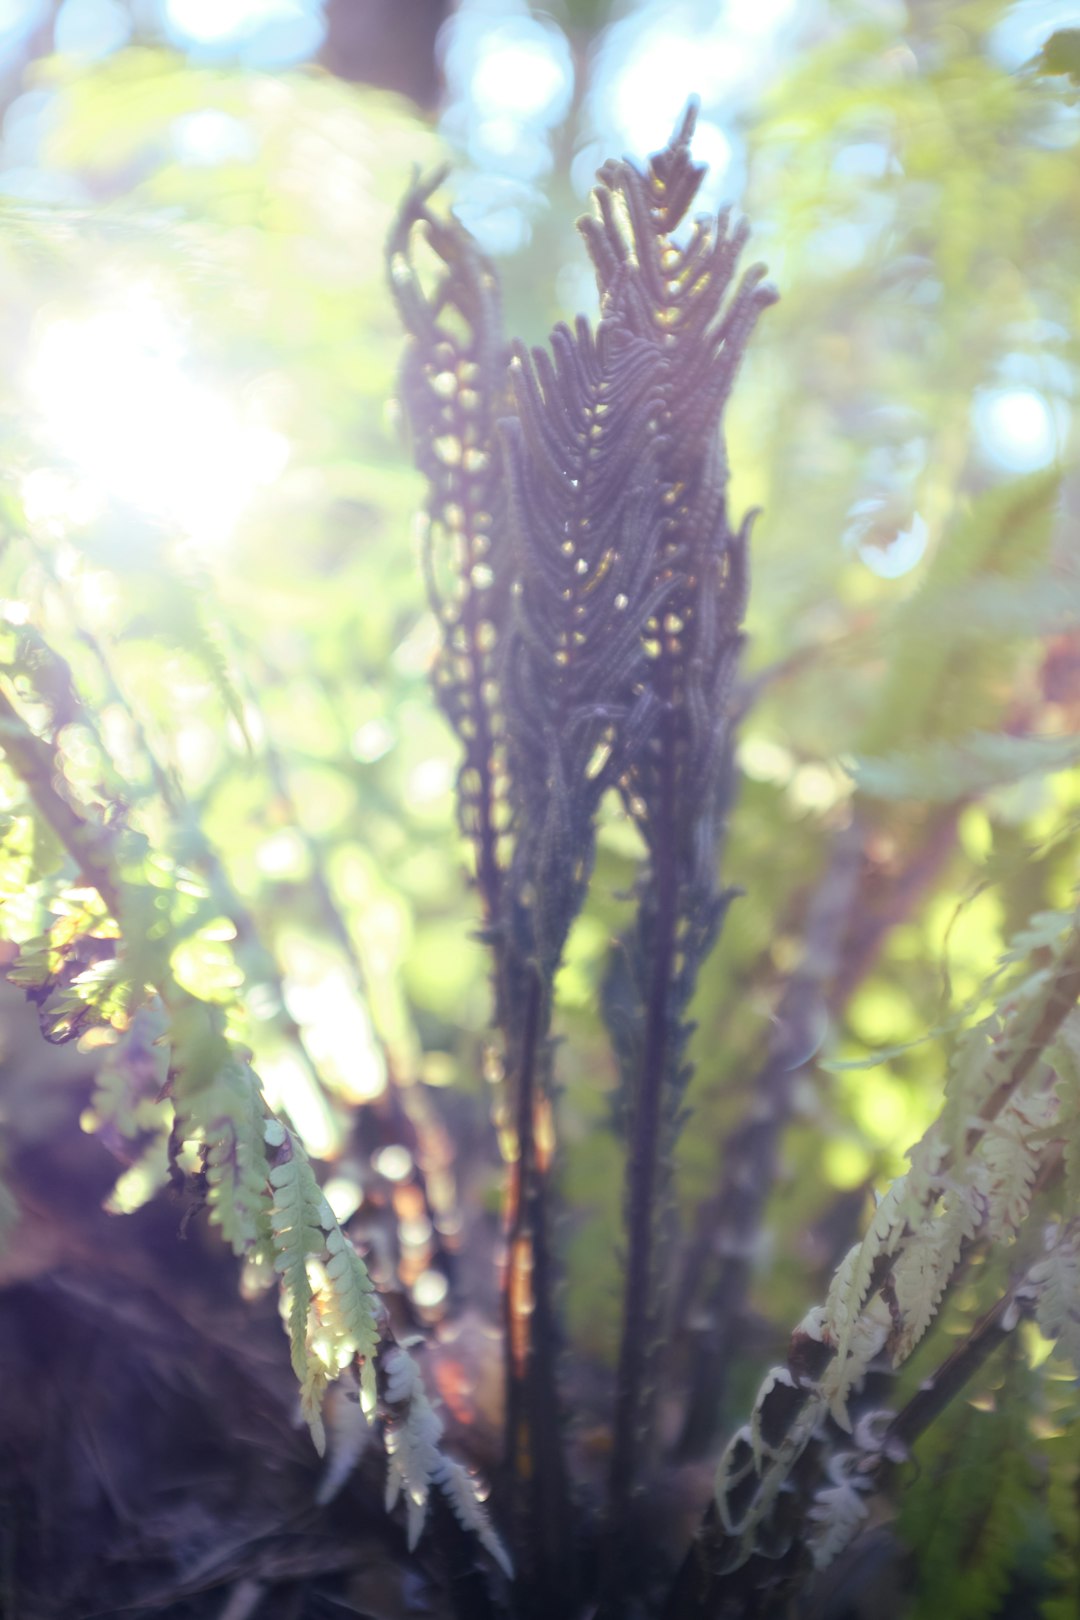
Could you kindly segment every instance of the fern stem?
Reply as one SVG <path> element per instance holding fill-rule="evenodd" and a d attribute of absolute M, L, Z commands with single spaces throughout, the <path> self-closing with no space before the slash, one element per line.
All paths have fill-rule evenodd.
<path fill-rule="evenodd" d="M 882 1451 L 885 1458 L 894 1450 L 897 1456 L 906 1452 L 964 1388 L 989 1357 L 1012 1332 L 1015 1322 L 1009 1315 L 1016 1302 L 1017 1289 L 1013 1288 L 1002 1297 L 973 1327 L 962 1342 L 931 1375 L 922 1380 L 916 1392 L 894 1418 L 887 1429 Z"/>
<path fill-rule="evenodd" d="M 112 854 L 113 839 L 108 827 L 93 824 L 77 812 L 59 792 L 55 782 L 60 773 L 54 749 L 35 734 L 0 686 L 0 747 L 27 788 L 35 804 L 58 838 L 74 859 L 86 881 L 95 889 L 114 918 L 119 918 L 121 890 L 113 875 Z"/>
<path fill-rule="evenodd" d="M 700 1210 L 697 1239 L 687 1255 L 678 1317 L 685 1322 L 701 1276 L 708 1276 L 710 1259 L 716 1257 L 712 1283 L 704 1297 L 706 1327 L 692 1338 L 683 1420 L 674 1455 L 683 1461 L 708 1453 L 721 1410 L 729 1362 L 735 1347 L 759 1233 L 775 1179 L 780 1137 L 790 1117 L 796 1083 L 821 1042 L 828 984 L 836 973 L 854 912 L 863 842 L 862 830 L 855 823 L 837 837 L 829 864 L 807 910 L 803 961 L 785 987 L 779 1003 L 766 1059 L 751 1083 L 745 1115 L 723 1146 L 721 1186 Z"/>
<path fill-rule="evenodd" d="M 537 1108 L 542 1100 L 539 1070 L 548 1027 L 550 995 L 536 966 L 530 968 L 517 1063 L 516 1117 L 517 1157 L 511 1166 L 507 1223 L 507 1258 L 503 1292 L 505 1378 L 505 1454 L 513 1507 L 514 1551 L 521 1611 L 538 1619 L 571 1612 L 574 1576 L 567 1476 L 562 1444 L 562 1424 L 555 1376 L 557 1333 L 552 1297 L 553 1280 L 548 1231 L 547 1167 L 540 1160 L 536 1135 Z"/>
<path fill-rule="evenodd" d="M 671 1030 L 670 1001 L 678 910 L 678 883 L 674 802 L 677 780 L 676 747 L 673 720 L 669 714 L 660 735 L 662 788 L 654 832 L 652 880 L 655 894 L 655 918 L 640 1081 L 634 1104 L 628 1165 L 628 1254 L 615 1400 L 614 1426 L 609 1485 L 609 1565 L 606 1585 L 609 1603 L 615 1604 L 629 1572 L 625 1555 L 629 1527 L 628 1512 L 637 1474 L 643 1383 L 647 1363 L 653 1231 L 662 1098 L 668 1065 Z"/>
<path fill-rule="evenodd" d="M 527 1190 L 531 1175 L 533 1138 L 532 1116 L 535 1081 L 536 1045 L 540 1014 L 541 988 L 538 974 L 530 977 L 517 1070 L 516 1158 L 511 1166 L 507 1205 L 507 1256 L 503 1290 L 505 1381 L 505 1462 L 512 1476 L 516 1476 L 519 1445 L 519 1433 L 524 1414 L 525 1372 L 529 1349 L 518 1345 L 518 1313 L 515 1308 L 515 1289 L 519 1266 L 517 1251 L 528 1232 Z"/>
<path fill-rule="evenodd" d="M 493 767 L 496 745 L 490 704 L 484 696 L 485 658 L 480 639 L 483 618 L 478 594 L 470 590 L 462 607 L 462 621 L 467 640 L 469 669 L 467 682 L 476 735 L 466 743 L 466 764 L 476 769 L 479 785 L 476 808 L 478 820 L 473 835 L 477 881 L 486 925 L 489 929 L 496 925 L 501 915 L 502 872 L 498 857 L 498 835 L 495 825 L 496 790 Z M 467 497 L 464 505 L 471 532 L 475 525 L 476 513 Z M 497 998 L 502 987 L 496 984 Z"/>

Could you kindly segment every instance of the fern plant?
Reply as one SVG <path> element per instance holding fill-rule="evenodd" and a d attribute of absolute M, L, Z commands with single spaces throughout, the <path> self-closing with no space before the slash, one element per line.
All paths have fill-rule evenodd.
<path fill-rule="evenodd" d="M 549 1035 L 555 974 L 590 880 L 600 800 L 616 790 L 648 849 L 633 934 L 620 953 L 633 986 L 617 1037 L 631 1124 L 626 1201 L 629 1250 L 611 1465 L 605 1600 L 621 1606 L 628 1563 L 628 1513 L 648 1411 L 648 1338 L 658 1335 L 660 1264 L 655 1243 L 667 1197 L 657 1167 L 668 1162 L 685 1078 L 686 1007 L 729 898 L 715 876 L 730 769 L 732 694 L 746 595 L 748 524 L 729 526 L 720 418 L 755 319 L 774 297 L 758 266 L 731 289 L 747 229 L 700 218 L 682 245 L 676 238 L 705 172 L 689 158 L 694 110 L 643 173 L 627 162 L 608 164 L 599 174 L 596 217 L 581 222 L 600 292 L 600 325 L 555 328 L 550 351 L 509 348 L 503 372 L 491 373 L 499 347 L 492 274 L 460 229 L 431 220 L 426 189 L 409 200 L 390 248 L 390 275 L 412 341 L 404 375 L 419 463 L 431 480 L 429 578 L 440 563 L 456 576 L 456 601 L 433 589 L 443 637 L 436 686 L 464 744 L 461 799 L 494 948 L 496 1000 L 513 1124 L 506 1230 L 506 1464 L 527 1603 L 547 1614 L 574 1604 L 571 1521 L 554 1373 L 558 1337 L 553 1311 L 548 1178 L 555 1124 Z M 504 740 L 507 809 L 505 878 L 491 837 L 491 785 L 498 767 L 495 738 Z M 425 296 L 409 249 L 419 226 L 443 264 L 436 289 Z M 445 321 L 450 310 L 466 336 L 455 340 Z"/>
<path fill-rule="evenodd" d="M 176 964 L 184 943 L 216 914 L 223 896 L 126 823 L 114 763 L 68 666 L 37 632 L 10 630 L 0 691 L 0 737 L 18 813 L 9 818 L 9 842 L 21 847 L 25 888 L 13 887 L 6 900 L 5 933 L 18 937 L 25 901 L 44 891 L 58 916 L 45 935 L 24 940 L 8 976 L 37 1006 L 42 1032 L 56 1043 L 90 1031 L 109 1042 L 92 1101 L 94 1126 L 111 1146 L 127 1144 L 145 1162 L 166 1148 L 169 1171 L 181 1187 L 192 1181 L 234 1255 L 277 1273 L 303 1417 L 320 1454 L 327 1445 L 323 1408 L 327 1387 L 356 1365 L 366 1420 L 386 1432 L 393 1479 L 403 1480 L 409 1493 L 411 1527 L 431 1487 L 442 1487 L 456 1519 L 505 1565 L 506 1557 L 470 1477 L 439 1450 L 440 1430 L 407 1350 L 397 1343 L 386 1311 L 376 1297 L 367 1267 L 332 1211 L 297 1133 L 270 1109 L 248 1052 L 235 1036 L 227 1000 L 198 996 L 180 982 Z M 417 1433 L 423 1476 L 414 1460 L 403 1467 L 394 1437 Z M 76 750 L 91 738 L 90 778 L 76 776 Z M 227 679 L 225 662 L 215 649 L 209 667 L 215 683 Z M 251 928 L 237 905 L 228 933 L 237 937 Z"/>
<path fill-rule="evenodd" d="M 605 163 L 582 234 L 597 278 L 599 320 L 555 327 L 548 347 L 529 350 L 503 336 L 498 275 L 462 226 L 432 203 L 440 176 L 409 193 L 389 239 L 389 283 L 409 339 L 400 383 L 425 494 L 422 566 L 436 634 L 433 692 L 460 745 L 456 803 L 491 968 L 490 1076 L 505 1179 L 501 1217 L 501 1436 L 492 1499 L 450 1446 L 390 1267 L 355 1246 L 287 1108 L 271 1105 L 245 1038 L 257 1014 L 317 1085 L 318 1052 L 290 1015 L 281 971 L 103 640 L 79 622 L 78 568 L 16 527 L 7 544 L 8 617 L 0 641 L 0 732 L 7 808 L 0 898 L 11 980 L 33 1001 L 48 1041 L 88 1040 L 102 1052 L 86 1122 L 152 1186 L 168 1178 L 254 1280 L 275 1275 L 301 1415 L 330 1465 L 312 1501 L 323 1507 L 382 1437 L 386 1507 L 417 1557 L 450 1527 L 445 1596 L 458 1616 L 776 1616 L 857 1538 L 915 1456 L 928 1467 L 901 1524 L 929 1551 L 918 1604 L 964 1584 L 964 1613 L 987 1613 L 1023 1554 L 1015 1516 L 1040 1497 L 1041 1473 L 1020 1453 L 1041 1382 L 1021 1358 L 1022 1332 L 1080 1355 L 1080 920 L 1066 910 L 1032 916 L 971 1008 L 940 1026 L 952 1049 L 938 1117 L 910 1150 L 910 1170 L 891 1184 L 723 1449 L 711 1495 L 698 1466 L 736 1395 L 728 1376 L 799 1077 L 880 938 L 861 911 L 875 797 L 921 795 L 945 801 L 932 833 L 948 846 L 961 805 L 995 785 L 1076 762 L 1070 738 L 983 729 L 890 754 L 888 725 L 867 728 L 860 815 L 839 816 L 822 879 L 793 922 L 807 948 L 776 997 L 773 1029 L 744 1115 L 732 1119 L 693 1243 L 679 1246 L 676 1155 L 689 1110 L 694 997 L 735 893 L 721 875 L 736 781 L 735 732 L 754 695 L 741 674 L 752 518 L 731 519 L 723 417 L 749 338 L 775 295 L 760 266 L 736 275 L 748 231 L 729 217 L 689 219 L 704 171 L 690 158 L 694 108 L 647 166 Z M 592 1457 L 573 1421 L 574 1371 L 561 1309 L 559 983 L 572 930 L 593 891 L 600 824 L 616 815 L 640 850 L 626 924 L 609 950 L 601 1000 L 625 1170 L 618 1347 Z M 289 777 L 235 668 L 245 663 L 181 557 L 171 623 L 190 659 L 288 813 Z M 982 1495 L 934 1475 L 933 1428 L 1016 1449 L 1016 1467 Z M 423 1160 L 424 1108 L 385 1044 L 377 1054 L 391 1084 L 382 1121 Z M 1008 1406 L 999 1425 L 981 1428 L 959 1399 L 995 1355 L 1007 1362 Z M 950 1564 L 933 1533 L 934 1505 L 962 1489 L 973 1545 Z M 1046 1489 L 1061 1564 L 1075 1546 L 1067 1511 L 1076 1453 L 1061 1454 Z M 310 884 L 326 930 L 362 967 L 313 846 Z M 435 1176 L 408 1189 L 431 1229 L 439 1225 Z M 997 1550 L 977 1592 L 965 1576 L 983 1542 Z M 1013 498 L 1047 519 L 1047 481 Z M 943 1314 L 953 1335 L 947 1353 L 932 1328 Z M 189 969 L 195 946 L 217 971 Z"/>
<path fill-rule="evenodd" d="M 844 1550 L 868 1517 L 870 1497 L 883 1471 L 907 1459 L 911 1445 L 1025 1317 L 1034 1317 L 1046 1336 L 1075 1355 L 1069 1312 L 1074 1309 L 1075 1201 L 1062 1194 L 1062 1163 L 1074 1127 L 1057 1090 L 1058 1075 L 1070 1073 L 1080 987 L 1080 918 L 1058 917 L 1052 962 L 1015 986 L 1009 1020 L 975 1027 L 959 1039 L 942 1115 L 910 1152 L 911 1170 L 886 1191 L 866 1234 L 839 1266 L 823 1306 L 814 1307 L 795 1331 L 786 1365 L 772 1369 L 760 1387 L 749 1422 L 730 1439 L 719 1464 L 715 1500 L 676 1587 L 671 1613 L 737 1613 L 751 1590 L 777 1605 L 810 1563 L 823 1570 Z M 928 1373 L 902 1409 L 870 1408 L 860 1399 L 870 1371 L 883 1360 L 901 1367 L 924 1336 L 957 1272 L 989 1247 L 1018 1241 L 1020 1259 L 999 1296 L 960 1346 Z"/>

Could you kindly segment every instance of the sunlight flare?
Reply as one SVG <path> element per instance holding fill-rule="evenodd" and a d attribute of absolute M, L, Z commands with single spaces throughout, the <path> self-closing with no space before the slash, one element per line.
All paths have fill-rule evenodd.
<path fill-rule="evenodd" d="M 30 398 L 41 418 L 42 435 L 67 459 L 87 490 L 176 527 L 196 540 L 214 542 L 227 538 L 255 494 L 275 481 L 288 460 L 289 444 L 282 434 L 253 418 L 235 401 L 193 377 L 180 330 L 152 294 L 139 289 L 123 308 L 104 309 L 82 317 L 54 317 L 42 326 L 32 350 L 28 378 Z"/>

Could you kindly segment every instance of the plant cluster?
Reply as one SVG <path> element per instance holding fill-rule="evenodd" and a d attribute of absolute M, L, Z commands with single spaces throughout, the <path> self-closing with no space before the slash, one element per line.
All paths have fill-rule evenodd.
<path fill-rule="evenodd" d="M 656 1431 L 657 1392 L 672 1379 L 670 1166 L 687 1082 L 688 1003 L 732 895 L 717 876 L 732 782 L 737 670 L 747 592 L 749 521 L 730 527 L 721 415 L 756 317 L 776 297 L 756 267 L 730 292 L 746 228 L 702 219 L 678 235 L 702 175 L 688 159 L 693 112 L 644 174 L 628 162 L 605 164 L 583 232 L 597 276 L 600 325 L 555 328 L 549 351 L 502 344 L 495 276 L 461 227 L 431 216 L 429 187 L 413 192 L 391 244 L 390 275 L 411 340 L 403 377 L 419 468 L 428 476 L 425 565 L 441 635 L 435 686 L 464 747 L 458 794 L 493 954 L 510 1179 L 506 1224 L 506 1468 L 522 1613 L 572 1612 L 581 1595 L 572 1559 L 560 1402 L 550 1214 L 556 1109 L 549 1035 L 560 955 L 589 883 L 600 802 L 612 791 L 643 841 L 633 925 L 613 949 L 603 1008 L 621 1079 L 617 1105 L 626 1142 L 624 1303 L 613 1406 L 609 1491 L 597 1535 L 600 1613 L 625 1614 L 644 1572 L 637 1487 L 662 1463 Z M 788 1363 L 772 1369 L 720 1461 L 714 1501 L 661 1608 L 666 1617 L 769 1612 L 813 1568 L 829 1565 L 866 1520 L 873 1487 L 1024 1314 L 1074 1351 L 1067 1306 L 1078 1258 L 1071 1177 L 1037 1248 L 969 1338 L 899 1411 L 868 1405 L 862 1393 L 874 1366 L 904 1363 L 918 1345 L 955 1277 L 988 1247 L 1015 1240 L 1037 1195 L 1061 1183 L 1062 1149 L 1071 1136 L 1078 966 L 1076 921 L 1055 912 L 1016 947 L 1015 959 L 1038 947 L 1047 959 L 1011 989 L 1007 1013 L 996 1010 L 959 1039 L 943 1115 L 911 1152 L 912 1171 L 889 1187 L 868 1230 L 837 1271 L 827 1300 L 796 1329 Z M 793 981 L 749 1122 L 730 1139 L 716 1219 L 748 1240 L 757 1225 L 819 988 L 834 969 L 859 841 L 857 826 L 842 834 L 809 931 L 822 956 Z M 435 283 L 426 293 L 413 249 L 419 236 L 434 253 Z M 693 1411 L 688 1403 L 681 1448 L 694 1452 Z M 705 1362 L 714 1379 L 724 1364 L 715 1344 Z M 753 1190 L 742 1154 L 763 1178 Z"/>
<path fill-rule="evenodd" d="M 958 1396 L 1002 1346 L 1017 1389 L 1026 1375 L 1014 1348 L 1031 1325 L 1074 1360 L 1080 1352 L 1080 922 L 1067 908 L 1037 912 L 962 1018 L 947 1014 L 938 1032 L 952 1052 L 941 1112 L 911 1150 L 909 1172 L 892 1183 L 723 1449 L 711 1494 L 700 1479 L 730 1388 L 755 1254 L 801 1072 L 903 909 L 892 894 L 876 916 L 865 898 L 872 831 L 847 800 L 831 823 L 832 849 L 799 925 L 805 948 L 778 995 L 765 1055 L 722 1147 L 696 1233 L 680 1244 L 675 1164 L 693 1076 L 694 997 L 736 892 L 722 876 L 736 783 L 736 730 L 759 691 L 741 672 L 752 518 L 731 519 L 723 415 L 756 320 L 776 298 L 760 267 L 736 274 L 748 231 L 729 217 L 690 219 L 704 171 L 690 157 L 694 109 L 649 164 L 605 163 L 582 231 L 597 279 L 599 320 L 556 327 L 546 349 L 506 341 L 496 272 L 461 225 L 431 207 L 437 179 L 409 193 L 389 240 L 389 282 L 409 339 L 400 385 L 426 495 L 421 551 L 435 638 L 433 692 L 460 745 L 456 802 L 491 967 L 491 1033 L 485 1060 L 504 1175 L 500 1257 L 502 1432 L 491 1501 L 446 1440 L 389 1267 L 355 1247 L 286 1108 L 270 1106 L 245 1037 L 254 1015 L 319 1068 L 291 1017 L 277 960 L 151 737 L 108 644 L 79 621 L 77 565 L 13 526 L 5 562 L 13 587 L 0 637 L 0 746 L 4 755 L 3 918 L 8 976 L 35 1004 L 45 1038 L 101 1050 L 87 1125 L 153 1186 L 165 1178 L 218 1230 L 252 1286 L 276 1276 L 303 1418 L 329 1463 L 317 1500 L 324 1504 L 382 1436 L 388 1512 L 402 1502 L 409 1549 L 431 1530 L 443 1549 L 446 1599 L 460 1616 L 774 1616 L 854 1541 L 926 1430 L 960 1422 Z M 610 944 L 600 1000 L 625 1168 L 619 1333 L 598 1478 L 573 1421 L 574 1376 L 561 1309 L 560 969 L 592 888 L 604 817 L 628 830 L 639 853 L 621 935 Z M 939 801 L 924 846 L 952 841 L 960 808 L 987 787 L 1076 762 L 1072 738 L 1029 734 L 1020 720 L 915 747 L 919 727 L 867 727 L 861 804 L 920 794 Z M 217 697 L 288 811 L 287 785 L 197 579 L 179 570 L 169 583 L 183 657 Z M 930 629 L 990 554 L 1042 530 L 1056 484 L 1042 476 L 995 498 L 994 520 L 959 536 L 907 613 Z M 423 1104 L 384 1043 L 389 1131 L 423 1159 Z M 985 585 L 978 617 L 1007 619 L 1032 581 L 1005 568 Z M 957 651 L 940 637 L 926 666 L 893 670 L 910 712 Z M 328 931 L 350 946 L 322 867 L 310 877 Z M 219 980 L 189 968 L 191 942 L 227 943 Z M 923 1337 L 944 1309 L 953 1310 L 951 1351 Z M 410 1191 L 427 1219 L 440 1194 L 419 1175 Z M 669 1497 L 682 1505 L 675 1535 L 655 1528 Z M 932 1541 L 917 1482 L 907 1512 Z M 997 1524 L 1015 1498 L 1002 1496 L 984 1515 Z"/>

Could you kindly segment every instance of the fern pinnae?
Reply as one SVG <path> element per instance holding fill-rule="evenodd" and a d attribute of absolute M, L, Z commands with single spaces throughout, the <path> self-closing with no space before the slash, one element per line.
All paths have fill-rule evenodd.
<path fill-rule="evenodd" d="M 349 1372 L 345 1372 L 326 1392 L 322 1407 L 325 1441 L 325 1463 L 315 1498 L 319 1506 L 324 1506 L 334 1499 L 359 1464 L 373 1436 L 374 1427 L 365 1410 L 355 1380 Z"/>
<path fill-rule="evenodd" d="M 940 1213 L 924 1221 L 905 1244 L 891 1271 L 893 1287 L 902 1324 L 893 1347 L 894 1364 L 899 1365 L 911 1354 L 929 1328 L 965 1249 L 977 1236 L 985 1216 L 985 1197 L 971 1183 L 946 1190 Z"/>
<path fill-rule="evenodd" d="M 298 1379 L 304 1381 L 308 1368 L 308 1335 L 310 1311 L 314 1297 L 307 1269 L 308 1258 L 321 1255 L 325 1246 L 325 1237 L 321 1224 L 323 1198 L 311 1168 L 291 1132 L 287 1132 L 278 1147 L 269 1174 L 274 1200 L 270 1216 L 274 1253 L 274 1269 L 280 1276 L 288 1305 L 288 1323 L 292 1364 Z"/>
<path fill-rule="evenodd" d="M 869 1514 L 868 1493 L 871 1481 L 860 1471 L 861 1459 L 856 1451 L 833 1452 L 826 1464 L 826 1483 L 818 1488 L 808 1511 L 808 1545 L 815 1568 L 821 1570 L 826 1568 L 855 1535 Z"/>
<path fill-rule="evenodd" d="M 259 1106 L 258 1089 L 246 1076 L 242 1058 L 227 1066 L 209 1093 L 199 1099 L 197 1109 L 181 1117 L 181 1130 L 187 1132 L 201 1120 L 211 1222 L 219 1226 L 223 1237 L 238 1257 L 252 1253 L 267 1241 L 270 1234 L 270 1198 L 266 1132 L 268 1125 Z"/>
<path fill-rule="evenodd" d="M 486 1512 L 476 1486 L 466 1470 L 439 1448 L 444 1426 L 428 1398 L 418 1364 L 403 1346 L 394 1344 L 383 1352 L 381 1363 L 384 1382 L 384 1399 L 388 1409 L 386 1444 L 388 1462 L 386 1492 L 386 1509 L 391 1512 L 402 1495 L 406 1504 L 407 1535 L 410 1548 L 415 1548 L 423 1527 L 430 1488 L 439 1488 L 461 1526 L 475 1535 L 509 1580 L 514 1576 L 511 1561 Z"/>
<path fill-rule="evenodd" d="M 879 1203 L 864 1240 L 852 1250 L 836 1277 L 845 1279 L 836 1296 L 831 1295 L 832 1307 L 827 1303 L 830 1331 L 836 1344 L 838 1358 L 842 1363 L 849 1354 L 853 1333 L 876 1276 L 880 1276 L 883 1262 L 895 1254 L 907 1228 L 908 1220 L 905 1177 L 901 1177 L 891 1185 Z"/>
<path fill-rule="evenodd" d="M 1016 1235 L 1028 1212 L 1038 1169 L 1038 1155 L 1015 1108 L 1008 1108 L 984 1130 L 980 1143 L 981 1157 L 988 1168 L 988 1233 L 993 1241 L 1000 1243 Z"/>
<path fill-rule="evenodd" d="M 1046 1257 L 1036 1263 L 1029 1275 L 1037 1291 L 1035 1318 L 1042 1333 L 1054 1343 L 1080 1373 L 1080 1220 L 1073 1218 L 1049 1226 L 1044 1238 Z"/>
<path fill-rule="evenodd" d="M 350 1360 L 357 1355 L 361 1358 L 360 1387 L 365 1409 L 372 1410 L 376 1399 L 375 1356 L 381 1338 L 373 1285 L 366 1267 L 348 1238 L 335 1223 L 326 1235 L 325 1246 L 328 1257 L 325 1264 L 332 1301 L 332 1320 L 335 1349 L 340 1358 L 342 1351 Z"/>
<path fill-rule="evenodd" d="M 402 393 L 411 426 L 415 460 L 427 482 L 426 529 L 423 547 L 424 576 L 441 638 L 433 678 L 437 699 L 463 747 L 458 799 L 462 831 L 473 846 L 476 876 L 489 928 L 497 923 L 502 875 L 500 777 L 504 743 L 502 715 L 490 697 L 497 646 L 505 623 L 510 577 L 505 535 L 504 486 L 496 424 L 506 405 L 505 352 L 497 277 L 471 237 L 454 221 L 439 221 L 428 205 L 444 174 L 415 185 L 403 204 L 388 244 L 390 283 L 409 341 L 401 372 Z M 424 289 L 415 260 L 415 243 L 422 236 L 440 264 L 438 279 L 430 296 Z"/>
<path fill-rule="evenodd" d="M 1074 1013 L 1064 1024 L 1057 1040 L 1048 1055 L 1048 1060 L 1054 1070 L 1056 1090 L 1059 1101 L 1064 1157 L 1064 1194 L 1066 1209 L 1080 1209 L 1080 1014 Z"/>

